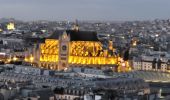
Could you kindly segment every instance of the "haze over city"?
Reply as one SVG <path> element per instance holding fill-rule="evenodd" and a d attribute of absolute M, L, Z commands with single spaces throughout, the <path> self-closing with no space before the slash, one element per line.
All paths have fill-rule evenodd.
<path fill-rule="evenodd" d="M 0 0 L 0 100 L 170 100 L 170 0 Z"/>
<path fill-rule="evenodd" d="M 168 0 L 0 0 L 0 11 L 1 15 L 0 18 L 15 18 L 28 21 L 33 20 L 73 20 L 77 19 L 82 20 L 110 20 L 114 21 L 135 20 L 143 20 L 162 19 L 166 19 L 170 17 L 170 5 L 169 7 L 170 1 Z"/>

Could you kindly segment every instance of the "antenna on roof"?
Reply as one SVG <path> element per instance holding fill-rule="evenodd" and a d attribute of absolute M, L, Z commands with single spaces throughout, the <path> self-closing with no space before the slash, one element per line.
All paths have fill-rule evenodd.
<path fill-rule="evenodd" d="M 73 30 L 78 31 L 79 31 L 79 29 L 78 20 L 76 18 L 75 24 L 74 22 Z"/>
<path fill-rule="evenodd" d="M 71 29 L 70 28 L 69 26 L 70 22 L 68 21 L 67 20 L 66 29 L 67 30 Z"/>
<path fill-rule="evenodd" d="M 75 25 L 78 26 L 78 20 L 76 18 L 75 23 Z"/>

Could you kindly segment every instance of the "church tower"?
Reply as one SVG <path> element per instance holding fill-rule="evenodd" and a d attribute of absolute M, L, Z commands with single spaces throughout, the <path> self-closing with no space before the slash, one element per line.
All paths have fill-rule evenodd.
<path fill-rule="evenodd" d="M 66 32 L 64 32 L 59 38 L 59 59 L 58 66 L 58 70 L 62 70 L 66 68 L 68 68 L 69 64 L 68 66 L 69 51 L 69 45 L 70 39 Z"/>

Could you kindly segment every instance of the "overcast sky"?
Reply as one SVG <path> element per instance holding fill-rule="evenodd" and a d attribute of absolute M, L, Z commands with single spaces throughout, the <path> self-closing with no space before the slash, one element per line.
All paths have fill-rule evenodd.
<path fill-rule="evenodd" d="M 155 19 L 157 18 L 162 19 L 166 19 L 170 18 L 170 0 L 0 0 L 0 18 L 5 17 L 10 18 L 14 18 L 24 20 L 76 20 L 74 19 L 83 20 L 110 20 L 114 21 L 129 20 L 142 20 Z"/>

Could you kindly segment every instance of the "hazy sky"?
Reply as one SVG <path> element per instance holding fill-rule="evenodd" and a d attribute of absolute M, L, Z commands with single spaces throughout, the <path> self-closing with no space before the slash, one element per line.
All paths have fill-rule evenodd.
<path fill-rule="evenodd" d="M 0 0 L 0 18 L 5 17 L 10 18 L 14 18 L 24 20 L 73 20 L 77 19 L 82 20 L 114 20 L 112 21 L 121 20 L 143 20 L 154 19 L 158 18 L 161 19 L 165 19 L 170 18 L 170 0 Z"/>

